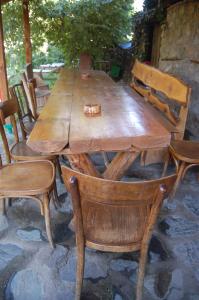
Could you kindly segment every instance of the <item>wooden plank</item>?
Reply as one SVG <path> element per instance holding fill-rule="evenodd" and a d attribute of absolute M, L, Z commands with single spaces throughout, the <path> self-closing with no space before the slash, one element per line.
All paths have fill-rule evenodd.
<path fill-rule="evenodd" d="M 5 56 L 4 41 L 3 26 L 2 15 L 1 6 L 1 2 L 0 5 L 0 90 L 1 94 L 0 95 L 0 99 L 4 100 L 4 101 L 9 99 L 8 85 L 7 76 L 6 63 Z"/>
<path fill-rule="evenodd" d="M 69 71 L 67 72 L 63 71 L 60 76 L 60 80 L 57 81 L 53 89 L 48 101 L 46 105 L 42 111 L 28 139 L 27 143 L 33 150 L 46 153 L 58 152 L 62 150 L 68 143 L 70 120 L 72 97 L 72 91 L 73 87 L 70 83 L 70 78 L 71 72 Z"/>
<path fill-rule="evenodd" d="M 154 109 L 150 103 L 146 103 L 149 101 L 147 101 L 135 91 L 130 87 L 125 87 L 125 91 L 129 94 L 128 95 L 134 98 L 138 101 L 142 98 L 145 102 L 147 109 L 148 110 L 152 113 L 156 120 L 158 120 L 158 122 L 170 132 L 173 133 L 177 133 L 178 131 L 178 129 L 162 114 L 156 109 Z"/>
<path fill-rule="evenodd" d="M 28 140 L 28 145 L 33 149 L 40 152 L 53 153 L 63 152 L 67 145 L 71 154 L 79 154 L 97 151 L 127 151 L 133 147 L 138 151 L 148 149 L 152 149 L 160 147 L 167 147 L 170 143 L 170 137 L 174 127 L 167 121 L 153 108 L 147 103 L 136 93 L 131 91 L 130 94 L 121 87 L 116 85 L 109 76 L 100 71 L 92 71 L 90 77 L 84 81 L 78 71 L 62 69 L 60 76 L 53 89 L 47 104 L 41 114 Z M 101 115 L 97 117 L 86 117 L 83 112 L 84 104 L 97 103 L 101 105 L 102 111 Z"/>
<path fill-rule="evenodd" d="M 138 79 L 151 88 L 161 92 L 165 94 L 168 98 L 175 100 L 182 104 L 186 105 L 188 101 L 189 91 L 188 85 L 184 83 L 184 82 L 173 76 L 150 66 L 142 63 L 137 60 L 136 59 L 132 72 L 133 76 Z"/>
<path fill-rule="evenodd" d="M 73 153 L 87 153 L 95 151 L 118 151 L 130 149 L 132 146 L 139 149 L 148 149 L 168 146 L 170 142 L 170 130 L 166 129 L 164 125 L 156 119 L 156 112 L 149 104 L 145 103 L 141 96 L 133 94 L 130 95 L 121 87 L 116 86 L 105 73 L 92 72 L 91 77 L 84 81 L 76 73 L 75 89 L 74 87 L 73 98 L 70 129 L 69 146 Z M 100 104 L 102 112 L 100 116 L 94 117 L 86 117 L 83 110 L 85 104 L 90 104 L 94 103 Z"/>

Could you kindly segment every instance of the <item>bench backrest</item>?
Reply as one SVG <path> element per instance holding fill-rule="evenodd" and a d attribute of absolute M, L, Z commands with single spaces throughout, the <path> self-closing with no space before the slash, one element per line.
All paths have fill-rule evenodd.
<path fill-rule="evenodd" d="M 146 100 L 156 107 L 158 110 L 162 112 L 165 116 L 172 124 L 176 126 L 178 133 L 176 134 L 176 138 L 183 139 L 186 122 L 188 111 L 188 107 L 190 99 L 191 89 L 188 85 L 174 76 L 159 70 L 155 68 L 140 62 L 136 60 L 132 70 L 133 79 L 131 85 L 137 92 L 144 96 Z M 178 114 L 174 113 L 172 109 L 173 104 L 176 104 L 179 108 Z M 166 96 L 166 103 L 164 100 Z"/>

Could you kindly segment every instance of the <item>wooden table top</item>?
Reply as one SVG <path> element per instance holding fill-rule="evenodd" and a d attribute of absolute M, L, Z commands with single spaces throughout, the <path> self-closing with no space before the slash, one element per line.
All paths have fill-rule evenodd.
<path fill-rule="evenodd" d="M 82 79 L 79 71 L 63 69 L 60 74 L 59 78 L 55 84 L 48 102 L 42 111 L 28 139 L 27 144 L 34 150 L 47 153 L 60 152 L 67 147 L 73 153 L 87 153 L 95 151 L 117 151 L 130 149 L 132 146 L 141 150 L 165 147 L 170 144 L 171 133 L 176 131 L 175 127 L 170 124 L 160 113 L 149 104 L 145 102 L 143 98 L 134 91 L 126 91 L 122 86 L 118 86 L 107 74 L 101 71 L 92 71 L 89 79 Z M 84 114 L 84 104 L 101 104 L 101 115 L 93 117 L 89 117 Z"/>

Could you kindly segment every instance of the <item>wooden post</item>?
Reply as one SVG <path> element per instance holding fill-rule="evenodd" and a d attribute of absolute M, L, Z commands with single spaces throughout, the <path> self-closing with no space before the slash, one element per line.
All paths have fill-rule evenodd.
<path fill-rule="evenodd" d="M 3 26 L 2 15 L 1 6 L 1 2 L 0 4 L 0 101 L 2 100 L 4 101 L 9 99 L 8 85 L 7 76 L 6 64 L 5 55 L 4 43 Z"/>
<path fill-rule="evenodd" d="M 23 0 L 23 19 L 24 37 L 24 42 L 25 52 L 26 60 L 26 64 L 32 64 L 32 48 L 30 35 L 30 31 L 29 14 L 29 0 Z"/>

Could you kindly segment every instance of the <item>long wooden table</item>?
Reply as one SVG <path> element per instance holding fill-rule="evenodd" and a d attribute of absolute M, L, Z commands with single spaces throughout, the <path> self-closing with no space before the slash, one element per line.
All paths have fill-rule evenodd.
<path fill-rule="evenodd" d="M 118 86 L 107 74 L 101 71 L 91 71 L 90 77 L 83 80 L 78 70 L 72 70 L 63 69 L 60 74 L 59 78 L 55 84 L 48 102 L 42 111 L 28 139 L 28 145 L 35 151 L 47 153 L 65 154 L 68 158 L 73 168 L 90 175 L 97 176 L 101 176 L 108 179 L 120 179 L 139 153 L 144 150 L 162 148 L 167 147 L 170 143 L 171 134 L 177 130 L 160 113 L 149 104 L 145 102 L 143 98 L 133 90 L 129 91 L 124 90 L 123 86 Z M 98 151 L 115 151 L 117 154 L 107 167 L 103 175 L 99 173 L 90 159 L 89 154 Z M 89 117 L 84 114 L 84 104 L 101 104 L 101 115 L 94 117 Z"/>

